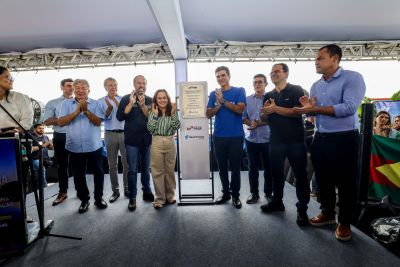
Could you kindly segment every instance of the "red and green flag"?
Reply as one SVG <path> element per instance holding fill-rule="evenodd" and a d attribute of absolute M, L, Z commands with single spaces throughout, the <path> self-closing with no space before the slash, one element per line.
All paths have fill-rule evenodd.
<path fill-rule="evenodd" d="M 369 197 L 375 198 L 380 200 L 388 195 L 392 202 L 400 205 L 400 140 L 393 139 L 381 136 L 375 135 L 372 138 L 370 169 L 370 174 Z"/>

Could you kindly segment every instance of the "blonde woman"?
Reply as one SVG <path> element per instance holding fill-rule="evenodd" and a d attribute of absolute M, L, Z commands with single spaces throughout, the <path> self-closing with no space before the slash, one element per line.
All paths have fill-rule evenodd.
<path fill-rule="evenodd" d="M 176 105 L 172 103 L 170 97 L 165 89 L 160 89 L 155 92 L 147 126 L 149 131 L 152 135 L 151 156 L 151 170 L 155 191 L 155 197 L 153 205 L 156 209 L 162 208 L 166 204 L 172 204 L 176 203 L 175 194 L 176 184 L 174 170 L 176 158 L 176 150 L 174 136 L 180 126 L 180 122 L 176 110 Z"/>

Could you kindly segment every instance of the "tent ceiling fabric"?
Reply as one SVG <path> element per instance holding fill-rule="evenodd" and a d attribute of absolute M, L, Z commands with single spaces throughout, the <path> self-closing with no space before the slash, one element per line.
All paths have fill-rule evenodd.
<path fill-rule="evenodd" d="M 267 60 L 281 56 L 282 59 L 303 59 L 312 58 L 315 48 L 319 45 L 334 41 L 348 46 L 348 57 L 359 59 L 399 59 L 400 27 L 400 0 L 379 0 L 337 0 L 333 2 L 316 0 L 289 0 L 285 1 L 257 0 L 124 0 L 106 1 L 102 0 L 68 1 L 38 0 L 33 1 L 17 0 L 2 0 L 2 29 L 0 33 L 0 65 L 12 66 L 18 69 L 28 69 L 33 67 L 52 68 L 73 66 L 78 67 L 87 64 L 136 64 L 160 62 L 171 62 L 175 59 L 187 58 L 192 61 L 207 60 Z M 140 50 L 141 45 L 151 45 Z"/>

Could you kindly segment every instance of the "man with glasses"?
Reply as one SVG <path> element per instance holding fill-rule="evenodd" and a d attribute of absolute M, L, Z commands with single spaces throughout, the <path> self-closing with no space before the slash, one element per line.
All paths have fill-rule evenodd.
<path fill-rule="evenodd" d="M 358 130 L 359 124 L 357 109 L 365 95 L 366 87 L 362 75 L 353 71 L 345 70 L 339 66 L 342 56 L 342 49 L 336 45 L 332 44 L 320 48 L 315 60 L 316 72 L 322 74 L 321 78 L 312 85 L 310 92 L 311 98 L 301 97 L 300 101 L 303 107 L 298 109 L 299 113 L 315 115 L 317 128 L 311 148 L 311 155 L 319 190 L 321 203 L 321 213 L 309 220 L 313 226 L 321 226 L 331 224 L 336 224 L 335 213 L 335 206 L 337 199 L 335 186 L 337 186 L 339 200 L 338 204 L 339 208 L 338 224 L 336 228 L 335 235 L 338 240 L 347 241 L 351 239 L 352 235 L 350 226 L 356 202 L 357 192 L 356 188 L 358 159 L 359 134 Z"/>
<path fill-rule="evenodd" d="M 33 123 L 33 111 L 32 104 L 30 98 L 26 95 L 22 94 L 18 92 L 11 91 L 13 88 L 13 83 L 14 79 L 9 72 L 7 68 L 0 66 L 0 103 L 26 130 L 30 129 Z M 9 131 L 19 132 L 23 130 L 10 118 L 4 110 L 0 109 L 0 133 L 11 132 Z"/>
<path fill-rule="evenodd" d="M 263 122 L 260 117 L 260 111 L 263 105 L 263 101 L 267 84 L 267 77 L 263 74 L 258 74 L 253 77 L 254 94 L 246 97 L 246 108 L 243 114 L 243 124 L 245 124 L 247 128 L 245 132 L 245 144 L 249 167 L 249 175 L 250 193 L 251 193 L 246 202 L 248 204 L 258 203 L 259 197 L 259 162 L 262 160 L 264 168 L 264 191 L 266 199 L 270 199 L 272 192 L 272 179 L 270 170 L 269 155 L 269 143 L 270 129 L 266 122 Z"/>
<path fill-rule="evenodd" d="M 73 98 L 73 80 L 70 78 L 66 78 L 61 81 L 60 86 L 62 92 L 61 96 L 48 102 L 45 107 L 44 124 L 48 126 L 53 125 L 53 140 L 54 150 L 57 162 L 58 177 L 59 185 L 59 193 L 57 197 L 53 202 L 53 206 L 57 205 L 63 202 L 68 196 L 67 195 L 69 174 L 68 172 L 69 160 L 69 156 L 68 152 L 65 148 L 66 136 L 66 127 L 59 126 L 58 122 L 58 118 L 60 110 L 61 104 L 64 100 Z"/>
<path fill-rule="evenodd" d="M 285 207 L 282 200 L 285 181 L 284 172 L 284 162 L 286 158 L 288 159 L 296 178 L 296 193 L 298 200 L 296 204 L 297 208 L 297 217 L 296 221 L 299 226 L 303 226 L 308 225 L 307 207 L 310 197 L 310 191 L 308 183 L 306 168 L 307 164 L 307 156 L 305 140 L 305 133 L 302 118 L 293 108 L 301 106 L 299 98 L 304 95 L 304 89 L 297 85 L 293 85 L 287 82 L 289 73 L 289 69 L 287 65 L 283 63 L 273 65 L 270 77 L 276 88 L 264 95 L 264 107 L 262 108 L 263 118 L 267 120 L 271 131 L 269 150 L 269 154 L 273 180 L 273 195 L 271 201 L 261 206 L 262 211 L 267 213 L 277 211 L 284 211 Z"/>

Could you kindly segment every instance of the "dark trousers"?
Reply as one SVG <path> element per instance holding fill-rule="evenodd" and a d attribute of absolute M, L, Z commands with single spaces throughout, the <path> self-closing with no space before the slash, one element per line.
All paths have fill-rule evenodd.
<path fill-rule="evenodd" d="M 357 175 L 358 157 L 359 135 L 358 131 L 351 131 L 351 132 L 324 134 L 316 133 L 312 145 L 311 154 L 320 196 L 322 213 L 328 216 L 335 216 L 335 211 L 336 195 L 335 186 L 338 186 L 339 203 L 338 201 L 339 211 L 338 219 L 340 223 L 347 224 L 351 223 L 352 217 L 356 202 L 356 197 L 357 193 L 356 188 Z"/>
<path fill-rule="evenodd" d="M 232 197 L 237 198 L 239 197 L 240 193 L 239 194 L 241 183 L 240 172 L 242 151 L 243 149 L 243 137 L 213 137 L 214 144 L 214 148 L 216 157 L 218 163 L 219 171 L 222 187 L 222 191 L 224 195 L 232 195 Z M 231 171 L 231 181 L 229 184 L 229 177 L 228 172 L 229 168 Z"/>
<path fill-rule="evenodd" d="M 306 146 L 304 142 L 298 143 L 270 143 L 269 149 L 270 153 L 270 161 L 272 173 L 273 194 L 272 201 L 281 203 L 283 198 L 283 191 L 285 183 L 284 170 L 284 162 L 287 157 L 296 178 L 296 193 L 298 200 L 296 204 L 298 211 L 306 211 L 310 198 L 310 190 L 306 172 L 307 162 L 307 157 Z"/>
<path fill-rule="evenodd" d="M 94 179 L 94 196 L 95 200 L 102 200 L 104 181 L 104 175 L 102 157 L 102 147 L 97 150 L 92 152 L 84 153 L 76 153 L 70 152 L 70 161 L 73 167 L 74 179 L 75 186 L 77 193 L 78 198 L 82 201 L 86 201 L 90 199 L 90 196 L 86 180 L 86 172 L 87 166 L 90 166 L 93 171 Z"/>
<path fill-rule="evenodd" d="M 67 193 L 68 187 L 68 180 L 69 176 L 68 172 L 69 160 L 69 152 L 65 149 L 66 135 L 67 134 L 61 133 L 56 133 L 56 131 L 53 135 L 53 140 L 54 150 L 57 162 L 58 177 L 59 183 L 59 193 Z"/>
<path fill-rule="evenodd" d="M 248 159 L 249 169 L 249 176 L 250 192 L 253 194 L 259 194 L 259 164 L 261 158 L 264 168 L 264 193 L 269 197 L 272 193 L 272 178 L 269 159 L 269 143 L 255 143 L 245 140 L 246 146 L 246 151 Z"/>

